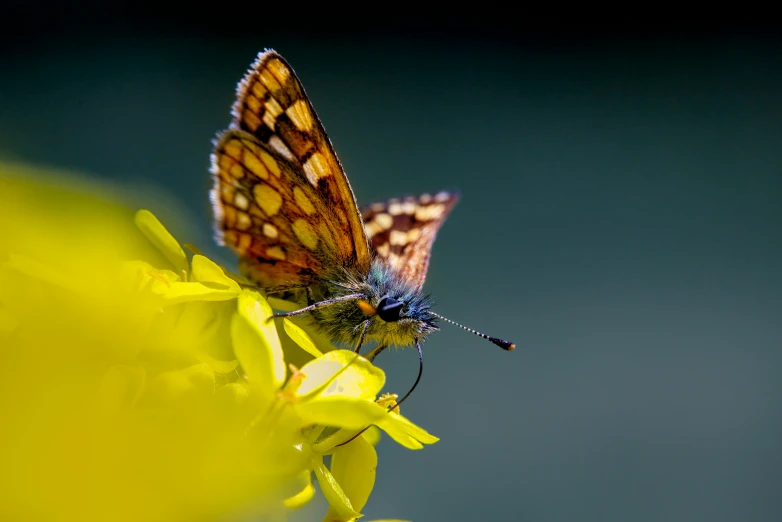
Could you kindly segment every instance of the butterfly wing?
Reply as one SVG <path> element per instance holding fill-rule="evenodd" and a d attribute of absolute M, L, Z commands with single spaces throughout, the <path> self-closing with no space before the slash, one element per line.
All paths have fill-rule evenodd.
<path fill-rule="evenodd" d="M 439 229 L 450 211 L 458 201 L 460 195 L 455 192 L 441 192 L 435 195 L 425 194 L 416 198 L 412 197 L 375 203 L 362 208 L 362 214 L 365 224 L 365 229 L 375 256 L 381 258 L 403 279 L 419 289 L 423 286 L 428 266 L 433 242 Z"/>
<path fill-rule="evenodd" d="M 340 223 L 317 189 L 306 181 L 296 166 L 280 156 L 251 134 L 238 130 L 227 130 L 217 140 L 212 158 L 212 173 L 215 182 L 211 194 L 214 211 L 218 241 L 234 249 L 239 254 L 242 273 L 264 286 L 308 285 L 316 274 L 320 273 L 338 258 Z"/>
<path fill-rule="evenodd" d="M 325 220 L 331 228 L 336 244 L 336 262 L 365 272 L 369 268 L 370 254 L 368 242 L 352 189 L 322 125 L 294 71 L 284 59 L 272 49 L 259 54 L 258 58 L 238 87 L 231 128 L 252 134 L 264 147 L 266 151 L 274 154 L 278 161 L 285 160 L 292 171 L 298 175 L 297 183 L 308 184 L 317 196 L 319 210 L 326 208 L 330 215 Z"/>

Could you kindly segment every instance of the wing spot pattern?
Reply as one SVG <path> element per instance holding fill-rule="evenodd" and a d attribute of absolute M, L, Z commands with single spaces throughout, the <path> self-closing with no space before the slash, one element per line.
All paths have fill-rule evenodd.
<path fill-rule="evenodd" d="M 266 254 L 269 258 L 283 261 L 287 258 L 286 254 L 283 249 L 279 246 L 274 246 L 266 248 Z"/>
<path fill-rule="evenodd" d="M 307 214 L 311 214 L 315 213 L 315 208 L 311 201 L 300 187 L 294 185 L 293 191 L 294 199 L 297 206 Z"/>
<path fill-rule="evenodd" d="M 266 168 L 274 175 L 278 177 L 281 175 L 281 169 L 279 165 L 275 159 L 267 152 L 263 150 L 260 150 L 260 158 Z"/>
<path fill-rule="evenodd" d="M 262 229 L 263 233 L 266 237 L 274 239 L 274 238 L 278 237 L 278 231 L 276 227 L 270 223 L 266 222 L 268 223 L 264 223 Z"/>
<path fill-rule="evenodd" d="M 229 141 L 223 145 L 223 149 L 226 155 L 233 159 L 239 161 L 242 157 L 242 153 L 243 149 L 241 144 L 236 141 Z"/>
<path fill-rule="evenodd" d="M 248 96 L 245 102 L 246 108 L 252 113 L 261 113 L 261 101 L 259 97 L 253 96 Z"/>
<path fill-rule="evenodd" d="M 296 219 L 292 226 L 294 233 L 299 241 L 308 249 L 312 251 L 315 251 L 318 245 L 319 241 L 318 237 L 313 228 L 305 219 Z"/>
<path fill-rule="evenodd" d="M 386 230 L 390 228 L 393 224 L 393 218 L 389 214 L 385 213 L 380 213 L 375 216 L 374 221 L 380 226 L 382 230 Z"/>
<path fill-rule="evenodd" d="M 388 213 L 393 216 L 397 216 L 405 214 L 411 214 L 415 212 L 415 203 L 411 201 L 407 201 L 401 202 L 398 200 L 393 200 L 388 207 Z"/>
<path fill-rule="evenodd" d="M 319 152 L 315 152 L 306 162 L 303 167 L 307 178 L 313 186 L 317 187 L 320 179 L 330 176 L 331 173 L 325 160 Z"/>
<path fill-rule="evenodd" d="M 249 229 L 252 223 L 250 216 L 246 213 L 240 211 L 236 213 L 236 228 L 241 231 L 245 231 Z"/>
<path fill-rule="evenodd" d="M 418 207 L 415 211 L 415 216 L 416 220 L 421 221 L 428 221 L 438 219 L 443 213 L 446 207 L 442 204 L 430 204 L 432 205 L 422 206 Z"/>
<path fill-rule="evenodd" d="M 293 163 L 297 162 L 296 158 L 292 152 L 279 136 L 274 135 L 269 139 L 268 143 L 271 148 L 285 158 Z"/>
<path fill-rule="evenodd" d="M 268 179 L 269 173 L 266 167 L 259 157 L 253 152 L 248 151 L 244 155 L 244 166 L 254 175 L 263 180 Z"/>
<path fill-rule="evenodd" d="M 273 92 L 277 92 L 282 90 L 282 87 L 275 77 L 271 73 L 269 69 L 265 69 L 260 71 L 259 75 L 259 79 L 267 89 Z"/>
<path fill-rule="evenodd" d="M 313 119 L 306 101 L 299 99 L 294 104 L 287 108 L 285 112 L 291 121 L 298 130 L 304 132 L 309 132 L 313 126 Z"/>
<path fill-rule="evenodd" d="M 267 184 L 263 183 L 258 183 L 253 188 L 253 194 L 257 203 L 266 214 L 268 216 L 273 216 L 278 212 L 282 204 L 282 197 L 274 188 Z"/>
<path fill-rule="evenodd" d="M 388 243 L 379 244 L 376 248 L 377 253 L 382 257 L 386 258 L 389 256 L 390 250 L 390 246 Z"/>
<path fill-rule="evenodd" d="M 242 113 L 243 126 L 249 130 L 254 133 L 261 127 L 261 121 L 258 117 L 256 112 L 244 110 Z"/>
<path fill-rule="evenodd" d="M 369 220 L 365 225 L 365 229 L 368 236 L 372 237 L 379 233 L 391 228 L 394 222 L 393 218 L 390 214 L 384 213 L 379 213 Z"/>
<path fill-rule="evenodd" d="M 270 130 L 275 131 L 276 119 L 269 111 L 265 111 L 262 117 L 263 121 Z"/>
<path fill-rule="evenodd" d="M 236 163 L 230 167 L 229 172 L 231 176 L 237 179 L 241 179 L 243 178 L 245 174 L 244 169 L 240 164 Z"/>
<path fill-rule="evenodd" d="M 413 228 L 406 232 L 395 230 L 390 231 L 390 237 L 389 241 L 392 246 L 405 246 L 412 243 L 416 241 L 420 238 L 421 234 L 421 228 Z"/>
<path fill-rule="evenodd" d="M 254 81 L 250 90 L 259 102 L 266 97 L 268 91 L 264 88 L 262 84 L 256 81 Z"/>
<path fill-rule="evenodd" d="M 249 200 L 245 195 L 240 192 L 236 192 L 233 199 L 234 204 L 238 209 L 243 210 L 247 210 L 249 206 Z"/>
<path fill-rule="evenodd" d="M 281 61 L 277 59 L 273 59 L 268 62 L 267 66 L 270 71 L 281 84 L 287 83 L 290 77 L 290 71 Z"/>
<path fill-rule="evenodd" d="M 251 246 L 252 242 L 252 238 L 249 234 L 238 232 L 235 230 L 226 230 L 224 234 L 224 240 L 226 244 L 233 245 L 239 250 L 246 251 Z"/>

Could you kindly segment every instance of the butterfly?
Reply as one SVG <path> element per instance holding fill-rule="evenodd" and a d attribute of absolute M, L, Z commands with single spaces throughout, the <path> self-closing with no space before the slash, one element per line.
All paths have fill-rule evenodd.
<path fill-rule="evenodd" d="M 507 350 L 515 349 L 515 344 L 476 332 L 431 311 L 432 300 L 422 292 L 433 242 L 441 225 L 460 197 L 457 193 L 448 191 L 380 202 L 359 209 L 345 172 L 301 84 L 290 65 L 274 50 L 262 51 L 238 86 L 230 127 L 217 137 L 211 159 L 213 186 L 210 195 L 214 212 L 217 241 L 238 253 L 240 271 L 268 293 L 278 293 L 298 303 L 302 308 L 275 317 L 309 314 L 316 326 L 335 341 L 353 346 L 357 352 L 367 342 L 377 343 L 367 356 L 370 360 L 389 346 L 417 346 L 422 367 L 421 344 L 429 334 L 439 329 L 436 321 L 444 320 L 482 337 Z"/>

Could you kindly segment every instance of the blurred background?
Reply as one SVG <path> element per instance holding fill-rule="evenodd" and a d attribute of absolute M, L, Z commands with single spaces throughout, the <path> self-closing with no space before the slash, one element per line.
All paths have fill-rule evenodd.
<path fill-rule="evenodd" d="M 208 168 L 212 137 L 228 125 L 235 87 L 260 49 L 276 48 L 295 68 L 330 136 L 360 203 L 451 188 L 460 188 L 463 197 L 437 238 L 426 287 L 443 315 L 518 344 L 512 354 L 447 325 L 425 345 L 425 376 L 402 412 L 443 440 L 419 452 L 406 451 L 386 438 L 381 442 L 377 484 L 365 511 L 368 519 L 573 521 L 778 520 L 782 517 L 782 188 L 782 37 L 775 26 L 742 20 L 708 25 L 569 23 L 553 18 L 516 20 L 501 13 L 430 16 L 393 12 L 360 24 L 351 18 L 359 13 L 284 11 L 284 4 L 233 4 L 166 14 L 164 3 L 142 8 L 112 4 L 112 9 L 11 2 L 0 8 L 0 157 L 83 173 L 115 187 L 137 206 L 151 208 L 182 241 L 192 242 L 230 267 L 235 258 L 212 242 Z M 383 354 L 377 361 L 388 373 L 390 391 L 405 392 L 418 371 L 415 349 Z M 298 520 L 320 520 L 326 506 L 321 497 L 297 515 Z"/>

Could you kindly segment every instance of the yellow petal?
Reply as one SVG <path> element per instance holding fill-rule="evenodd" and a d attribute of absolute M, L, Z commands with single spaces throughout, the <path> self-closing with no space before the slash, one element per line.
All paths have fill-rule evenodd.
<path fill-rule="evenodd" d="M 196 254 L 192 257 L 192 274 L 194 280 L 204 283 L 216 283 L 224 286 L 234 291 L 238 294 L 241 290 L 240 285 L 230 278 L 226 276 L 221 267 L 205 256 Z"/>
<path fill-rule="evenodd" d="M 409 449 L 420 449 L 424 446 L 420 443 L 429 444 L 436 443 L 440 439 L 432 435 L 422 428 L 414 424 L 404 417 L 398 414 L 390 413 L 375 423 L 378 427 L 384 430 L 390 437 L 403 446 Z"/>
<path fill-rule="evenodd" d="M 152 213 L 147 210 L 139 210 L 135 216 L 135 223 L 144 234 L 166 258 L 173 266 L 178 274 L 187 273 L 189 265 L 184 251 L 181 246 Z"/>
<path fill-rule="evenodd" d="M 315 491 L 311 481 L 311 472 L 308 470 L 301 474 L 301 478 L 304 485 L 301 491 L 294 495 L 285 499 L 283 504 L 288 508 L 293 509 L 297 509 L 308 503 L 313 498 Z"/>
<path fill-rule="evenodd" d="M 271 306 L 256 292 L 245 290 L 240 295 L 238 299 L 238 312 L 232 319 L 231 330 L 235 354 L 249 380 L 258 385 L 267 393 L 271 394 L 277 391 L 284 381 L 287 371 L 279 338 L 275 326 L 271 321 L 267 322 L 272 315 Z"/>
<path fill-rule="evenodd" d="M 161 296 L 166 300 L 166 305 L 171 305 L 194 301 L 221 301 L 236 298 L 239 292 L 223 284 L 207 282 L 208 283 L 196 282 L 173 282 L 161 292 Z"/>
<path fill-rule="evenodd" d="M 318 453 L 324 455 L 328 455 L 333 453 L 338 450 L 340 446 L 353 440 L 366 426 L 359 428 L 352 428 L 354 429 L 327 427 L 323 432 L 326 436 L 322 434 L 315 443 L 311 443 L 310 448 L 314 453 Z"/>
<path fill-rule="evenodd" d="M 358 437 L 351 442 L 339 448 L 333 455 L 330 468 L 333 476 L 340 485 L 344 493 L 350 500 L 353 509 L 359 511 L 363 509 L 372 491 L 375 481 L 377 466 L 377 454 L 373 446 L 361 437 Z"/>
<path fill-rule="evenodd" d="M 223 374 L 233 372 L 237 368 L 239 364 L 238 360 L 234 359 L 229 361 L 225 361 L 216 359 L 203 352 L 196 355 L 200 361 L 209 365 L 216 374 Z"/>
<path fill-rule="evenodd" d="M 154 401 L 159 404 L 167 404 L 185 399 L 204 400 L 213 394 L 215 385 L 214 374 L 208 364 L 199 364 L 178 370 L 163 372 L 153 379 L 149 384 L 149 389 L 145 394 L 146 400 Z"/>
<path fill-rule="evenodd" d="M 324 464 L 321 457 L 317 457 L 313 459 L 313 467 L 322 491 L 329 504 L 339 516 L 339 520 L 349 520 L 353 518 L 362 516 L 361 513 L 355 511 L 352 506 L 350 501 L 343 491 L 339 484 L 328 469 Z"/>
<path fill-rule="evenodd" d="M 353 397 L 359 399 L 373 400 L 385 383 L 385 375 L 383 371 L 364 358 L 352 351 L 346 350 L 333 350 L 314 360 L 309 362 L 302 367 L 301 371 L 306 377 L 296 395 L 306 399 L 307 394 L 324 396 L 334 395 Z"/>
<path fill-rule="evenodd" d="M 289 320 L 286 317 L 283 321 L 285 331 L 297 345 L 301 347 L 303 350 L 317 358 L 324 354 L 320 351 L 316 346 L 308 334 L 301 328 Z"/>
<path fill-rule="evenodd" d="M 142 368 L 122 365 L 118 365 L 108 369 L 98 389 L 96 401 L 101 411 L 108 416 L 112 416 L 123 408 L 128 408 L 134 405 L 143 392 L 146 385 L 146 374 Z"/>
<path fill-rule="evenodd" d="M 295 303 L 272 296 L 268 296 L 267 299 L 269 303 L 274 309 L 279 310 L 286 312 L 297 310 L 300 306 L 295 304 Z"/>
<path fill-rule="evenodd" d="M 408 449 L 413 450 L 419 450 L 424 448 L 423 444 L 401 431 L 393 429 L 387 429 L 384 426 L 383 428 L 393 440 L 402 446 Z"/>
<path fill-rule="evenodd" d="M 381 439 L 381 433 L 379 429 L 375 426 L 370 426 L 362 435 L 363 438 L 373 446 L 377 445 Z"/>
<path fill-rule="evenodd" d="M 236 422 L 242 419 L 240 412 L 242 407 L 247 399 L 250 395 L 247 384 L 242 382 L 230 383 L 217 387 L 214 394 L 215 404 L 215 408 L 230 422 Z"/>
<path fill-rule="evenodd" d="M 138 260 L 133 260 L 122 263 L 121 268 L 121 272 L 125 280 L 129 282 L 129 288 L 137 292 L 144 290 L 150 290 L 155 293 L 162 294 L 169 288 L 172 283 L 180 280 L 180 276 L 171 270 L 163 269 L 159 269 L 146 262 Z"/>
<path fill-rule="evenodd" d="M 10 268 L 32 277 L 72 292 L 76 294 L 85 294 L 85 287 L 77 282 L 69 278 L 55 269 L 34 259 L 13 253 L 8 254 L 8 259 L 4 266 Z"/>
<path fill-rule="evenodd" d="M 387 415 L 386 409 L 370 401 L 344 397 L 336 397 L 332 396 L 299 403 L 295 407 L 297 414 L 308 423 L 341 427 L 351 429 L 361 429 L 382 419 Z"/>

